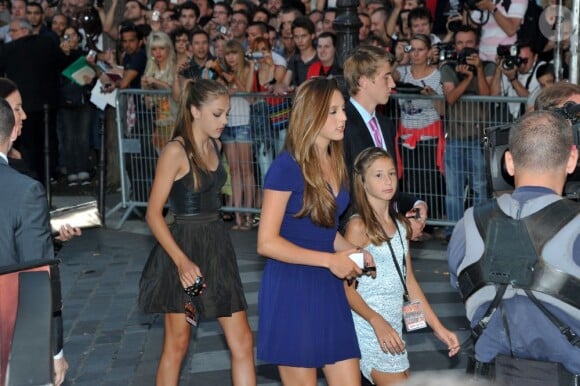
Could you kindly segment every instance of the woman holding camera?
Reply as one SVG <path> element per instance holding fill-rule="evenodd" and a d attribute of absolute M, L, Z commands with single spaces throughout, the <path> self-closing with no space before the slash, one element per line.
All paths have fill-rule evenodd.
<path fill-rule="evenodd" d="M 286 135 L 279 135 L 287 130 L 290 105 L 288 98 L 270 96 L 265 98 L 264 101 L 253 104 L 254 120 L 262 123 L 253 127 L 255 132 L 258 126 L 258 135 L 267 146 L 267 151 L 270 151 L 273 146 L 275 154 L 279 152 L 283 145 L 283 139 Z M 252 51 L 263 56 L 256 60 L 253 79 L 253 92 L 265 92 L 270 94 L 274 93 L 275 85 L 283 83 L 286 73 L 286 68 L 274 63 L 272 57 L 272 48 L 269 40 L 263 37 L 259 37 L 254 40 Z M 266 170 L 261 170 L 262 174 L 262 181 L 265 176 Z M 263 119 L 255 116 L 258 114 L 264 115 Z"/>
<path fill-rule="evenodd" d="M 445 142 L 443 126 L 441 117 L 444 113 L 444 107 L 443 100 L 435 99 L 401 99 L 399 101 L 401 116 L 396 139 L 400 167 L 398 172 L 399 178 L 403 177 L 403 186 L 402 191 L 417 195 L 426 201 L 430 211 L 435 218 L 442 218 L 444 208 L 443 203 L 444 182 L 443 178 L 444 166 L 444 148 Z M 436 66 L 430 64 L 428 59 L 431 46 L 431 40 L 429 36 L 422 34 L 417 34 L 410 39 L 410 65 L 397 67 L 393 75 L 396 81 L 419 86 L 421 95 L 430 96 L 443 95 L 440 73 Z"/>

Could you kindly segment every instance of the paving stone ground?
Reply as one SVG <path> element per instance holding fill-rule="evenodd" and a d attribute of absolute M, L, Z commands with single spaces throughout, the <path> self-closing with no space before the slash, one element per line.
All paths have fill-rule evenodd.
<path fill-rule="evenodd" d="M 154 241 L 141 220 L 130 220 L 119 231 L 105 228 L 85 231 L 83 236 L 69 241 L 60 254 L 64 307 L 65 353 L 70 367 L 65 385 L 93 386 L 153 385 L 163 337 L 162 315 L 141 314 L 136 305 L 139 275 Z M 449 287 L 444 258 L 445 247 L 437 242 L 413 244 L 414 265 L 418 279 L 439 316 L 450 329 L 457 331 L 463 340 L 467 335 L 463 307 L 457 294 Z M 229 372 L 230 364 L 229 355 L 217 321 L 203 321 L 192 339 L 188 356 L 183 369 L 180 385 L 231 385 Z M 256 254 L 256 231 L 232 233 L 243 283 L 249 305 L 248 315 L 251 326 L 255 333 L 258 324 L 257 296 L 264 260 Z M 413 371 L 437 370 L 459 372 L 465 368 L 465 354 L 449 361 L 442 345 L 428 331 L 406 335 L 406 339 Z M 275 367 L 258 362 L 257 369 L 259 385 L 280 385 Z"/>

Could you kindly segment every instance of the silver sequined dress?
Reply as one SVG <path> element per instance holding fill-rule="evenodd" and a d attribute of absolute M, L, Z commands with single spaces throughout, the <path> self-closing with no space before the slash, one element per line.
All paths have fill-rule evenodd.
<path fill-rule="evenodd" d="M 385 319 L 400 336 L 402 336 L 402 310 L 404 289 L 394 263 L 388 244 L 386 242 L 379 246 L 370 244 L 364 248 L 372 254 L 377 268 L 377 275 L 375 279 L 367 276 L 360 277 L 357 290 L 368 305 Z M 360 367 L 363 374 L 367 379 L 371 380 L 371 372 L 373 368 L 381 372 L 394 373 L 403 372 L 409 368 L 407 353 L 393 355 L 383 352 L 371 325 L 361 317 L 353 311 L 353 318 L 362 356 L 361 355 Z M 391 244 L 400 268 L 404 271 L 403 260 L 408 250 L 408 243 L 406 237 L 406 228 L 401 222 L 397 221 L 400 237 L 396 233 L 391 240 Z"/>

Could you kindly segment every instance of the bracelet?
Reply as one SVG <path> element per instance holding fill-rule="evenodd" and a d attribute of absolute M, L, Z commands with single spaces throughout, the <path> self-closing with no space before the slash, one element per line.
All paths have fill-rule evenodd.
<path fill-rule="evenodd" d="M 495 14 L 498 10 L 497 6 L 494 6 L 494 9 L 490 12 L 493 14 Z"/>
<path fill-rule="evenodd" d="M 509 82 L 512 83 L 512 82 L 517 80 L 517 76 L 511 79 L 509 79 Z"/>

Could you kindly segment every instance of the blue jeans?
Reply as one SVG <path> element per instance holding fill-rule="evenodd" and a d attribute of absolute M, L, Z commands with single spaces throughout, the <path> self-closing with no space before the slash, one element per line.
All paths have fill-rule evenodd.
<path fill-rule="evenodd" d="M 480 140 L 475 139 L 461 140 L 447 139 L 446 144 L 444 160 L 445 164 L 446 190 L 446 207 L 447 219 L 451 221 L 457 221 L 463 216 L 465 205 L 464 194 L 466 185 L 469 185 L 474 194 L 473 204 L 477 204 L 483 201 L 487 198 L 487 192 L 485 172 L 485 161 L 482 146 Z"/>

